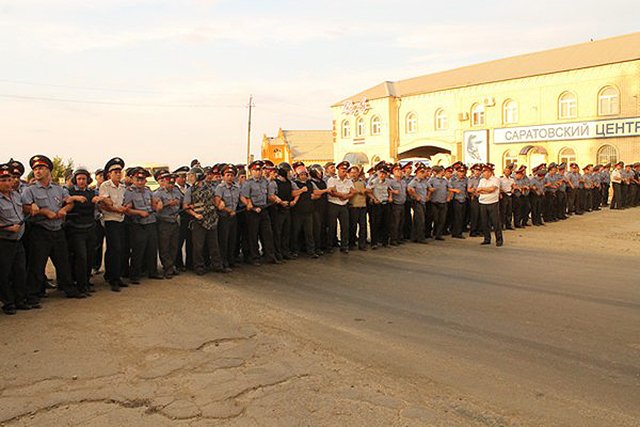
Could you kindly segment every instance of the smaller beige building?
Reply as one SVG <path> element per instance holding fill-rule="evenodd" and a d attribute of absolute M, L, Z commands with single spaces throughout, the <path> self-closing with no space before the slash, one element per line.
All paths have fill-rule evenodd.
<path fill-rule="evenodd" d="M 280 128 L 276 137 L 271 137 L 263 135 L 261 154 L 263 160 L 271 160 L 276 165 L 281 162 L 285 162 L 292 163 L 296 161 L 302 161 L 307 165 L 316 163 L 323 164 L 329 161 L 333 161 L 333 136 L 331 130 L 284 130 Z"/>

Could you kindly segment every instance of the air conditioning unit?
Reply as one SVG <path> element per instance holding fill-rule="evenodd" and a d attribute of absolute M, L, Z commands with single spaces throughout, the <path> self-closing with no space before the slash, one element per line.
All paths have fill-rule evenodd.
<path fill-rule="evenodd" d="M 458 114 L 458 120 L 461 121 L 465 121 L 469 119 L 469 113 L 465 112 Z"/>
<path fill-rule="evenodd" d="M 495 106 L 495 98 L 493 97 L 485 97 L 483 101 L 484 106 L 488 107 L 492 107 Z"/>

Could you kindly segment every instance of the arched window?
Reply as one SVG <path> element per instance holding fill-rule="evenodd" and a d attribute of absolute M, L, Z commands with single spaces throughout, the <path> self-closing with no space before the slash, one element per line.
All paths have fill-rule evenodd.
<path fill-rule="evenodd" d="M 435 129 L 438 130 L 443 130 L 447 129 L 448 125 L 448 118 L 445 110 L 441 108 L 436 111 L 435 116 Z"/>
<path fill-rule="evenodd" d="M 620 114 L 620 95 L 618 90 L 614 87 L 610 86 L 606 86 L 600 90 L 598 97 L 598 113 L 600 116 L 615 115 Z"/>
<path fill-rule="evenodd" d="M 559 97 L 558 104 L 558 117 L 561 119 L 568 119 L 577 117 L 577 99 L 576 95 L 570 92 L 565 92 Z"/>
<path fill-rule="evenodd" d="M 617 150 L 614 146 L 606 144 L 600 147 L 597 152 L 597 164 L 616 163 L 618 160 L 618 154 Z"/>
<path fill-rule="evenodd" d="M 471 125 L 474 126 L 480 126 L 484 125 L 485 121 L 485 112 L 484 105 L 482 104 L 474 104 L 471 109 Z"/>
<path fill-rule="evenodd" d="M 516 101 L 509 99 L 504 102 L 503 107 L 503 124 L 514 124 L 518 122 L 518 105 Z"/>
<path fill-rule="evenodd" d="M 558 157 L 558 162 L 561 163 L 565 163 L 568 165 L 573 162 L 576 162 L 576 154 L 573 148 L 569 147 L 565 147 L 560 150 Z"/>
<path fill-rule="evenodd" d="M 365 132 L 365 122 L 364 118 L 360 117 L 356 120 L 356 136 L 359 137 L 363 136 Z"/>
<path fill-rule="evenodd" d="M 507 164 L 514 163 L 518 162 L 518 152 L 510 150 L 506 150 L 503 154 L 503 160 L 502 165 L 503 169 L 505 168 Z"/>
<path fill-rule="evenodd" d="M 343 120 L 342 124 L 341 125 L 341 134 L 342 138 L 350 138 L 351 136 L 350 121 L 348 120 Z"/>
<path fill-rule="evenodd" d="M 279 148 L 274 148 L 273 151 L 273 158 L 276 159 L 282 159 L 283 157 L 283 153 L 281 149 Z"/>
<path fill-rule="evenodd" d="M 412 113 L 407 114 L 406 119 L 405 129 L 406 133 L 415 133 L 417 130 L 417 118 L 416 114 L 412 112 Z"/>
<path fill-rule="evenodd" d="M 374 135 L 380 135 L 381 131 L 381 120 L 379 116 L 374 116 L 371 120 L 371 134 Z"/>

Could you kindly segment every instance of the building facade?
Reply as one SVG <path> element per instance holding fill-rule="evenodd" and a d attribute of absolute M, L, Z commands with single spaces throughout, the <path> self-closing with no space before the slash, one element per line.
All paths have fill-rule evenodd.
<path fill-rule="evenodd" d="M 500 169 L 509 162 L 534 166 L 543 162 L 575 161 L 583 165 L 620 160 L 627 162 L 640 161 L 640 32 L 628 35 L 484 63 L 397 82 L 386 82 L 352 96 L 332 106 L 335 159 L 339 160 L 357 155 L 373 164 L 380 160 L 397 160 L 414 157 L 427 157 L 435 164 L 448 164 L 460 160 L 466 163 L 492 162 Z"/>
<path fill-rule="evenodd" d="M 263 160 L 270 160 L 275 164 L 283 162 L 292 163 L 296 161 L 302 161 L 307 165 L 316 163 L 323 164 L 329 161 L 333 161 L 333 139 L 331 130 L 284 130 L 280 128 L 275 138 L 263 135 L 261 154 Z"/>

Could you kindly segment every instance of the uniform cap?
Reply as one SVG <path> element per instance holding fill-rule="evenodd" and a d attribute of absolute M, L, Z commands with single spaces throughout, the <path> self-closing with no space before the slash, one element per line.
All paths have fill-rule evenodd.
<path fill-rule="evenodd" d="M 13 169 L 9 164 L 5 163 L 6 164 L 0 164 L 0 178 L 11 177 L 13 177 Z"/>
<path fill-rule="evenodd" d="M 185 174 L 189 172 L 190 168 L 186 166 L 182 166 L 173 171 L 173 174 Z"/>
<path fill-rule="evenodd" d="M 21 176 L 25 173 L 25 169 L 24 165 L 20 162 L 16 160 L 12 159 L 10 159 L 7 163 L 11 168 L 12 169 L 12 173 L 17 176 Z"/>
<path fill-rule="evenodd" d="M 250 170 L 254 170 L 262 168 L 264 166 L 264 162 L 261 160 L 255 160 L 248 165 L 248 169 Z"/>
<path fill-rule="evenodd" d="M 51 160 L 46 156 L 42 155 L 35 155 L 30 159 L 29 164 L 32 170 L 40 166 L 44 166 L 48 168 L 49 170 L 53 170 L 53 164 Z"/>
<path fill-rule="evenodd" d="M 349 169 L 348 168 L 350 167 L 350 163 L 348 162 L 349 161 L 343 160 L 336 165 L 336 169 L 343 168 Z"/>

